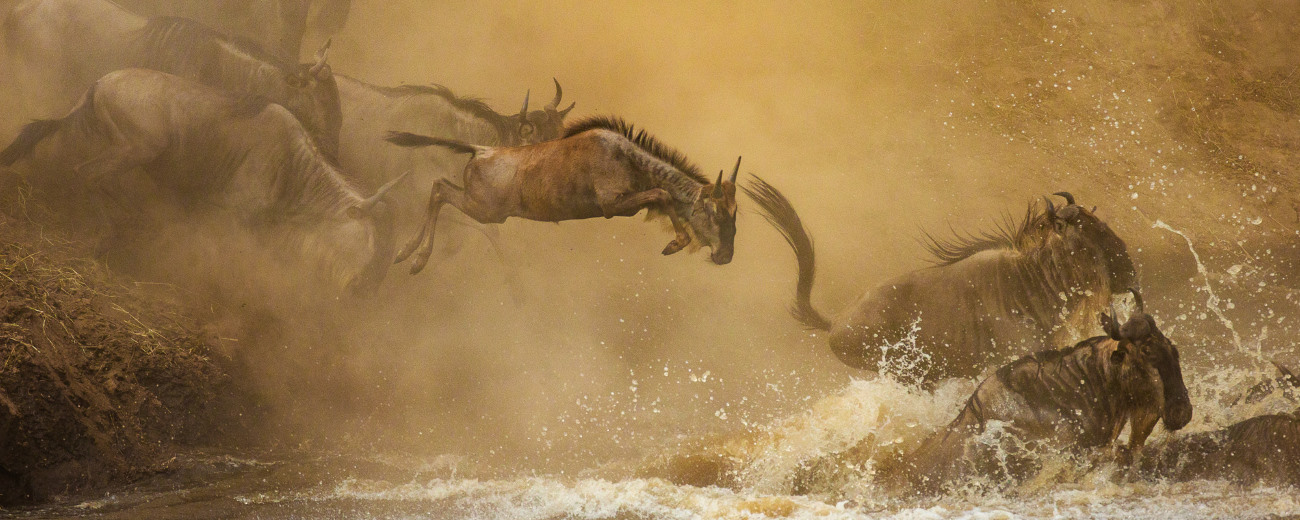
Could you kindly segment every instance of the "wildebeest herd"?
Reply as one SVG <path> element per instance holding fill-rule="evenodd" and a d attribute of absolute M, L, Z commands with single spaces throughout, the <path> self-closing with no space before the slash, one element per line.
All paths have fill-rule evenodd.
<path fill-rule="evenodd" d="M 275 1 L 289 36 L 255 28 L 236 37 L 183 15 L 208 12 L 189 3 L 127 2 L 152 16 L 140 15 L 108 0 L 23 0 L 4 13 L 4 39 L 22 94 L 45 102 L 34 109 L 52 118 L 30 122 L 0 154 L 0 166 L 16 166 L 35 184 L 72 183 L 105 222 L 104 248 L 127 226 L 138 198 L 122 180 L 139 172 L 188 212 L 216 208 L 242 229 L 292 239 L 275 241 L 319 265 L 321 275 L 349 294 L 366 295 L 380 291 L 389 266 L 414 255 L 413 274 L 424 268 L 431 255 L 440 210 L 447 203 L 479 224 L 497 224 L 511 217 L 552 222 L 653 212 L 668 218 L 676 233 L 662 254 L 708 245 L 715 265 L 732 261 L 739 187 L 792 246 L 799 266 L 793 315 L 807 328 L 827 331 L 832 352 L 850 367 L 895 374 L 924 388 L 951 377 L 971 378 L 997 368 L 981 382 L 957 418 L 903 460 L 911 490 L 929 493 L 980 469 L 976 447 L 990 423 L 1005 427 L 1025 443 L 1074 452 L 1110 446 L 1128 424 L 1129 443 L 1114 453 L 1119 464 L 1133 466 L 1156 422 L 1177 431 L 1193 417 L 1177 349 L 1143 307 L 1137 273 L 1124 240 L 1068 191 L 1029 205 L 1024 218 L 982 235 L 945 240 L 926 237 L 937 264 L 882 283 L 836 317 L 823 316 L 811 302 L 816 264 L 813 243 L 793 206 L 779 190 L 756 176 L 738 187 L 740 163 L 712 179 L 680 153 L 617 117 L 594 117 L 567 124 L 561 85 L 541 110 L 530 110 L 528 93 L 519 112 L 506 115 L 438 86 L 379 87 L 332 72 L 326 43 L 309 63 L 294 64 L 309 12 L 336 25 L 346 17 L 348 2 Z M 1230 456 L 1239 466 L 1300 458 L 1300 430 L 1295 416 L 1265 416 L 1212 435 L 1177 440 L 1140 465 L 1154 475 L 1192 474 L 1179 460 Z M 1257 477 L 1300 485 L 1300 464 L 1270 466 Z M 1110 300 L 1131 292 L 1137 310 L 1121 324 Z M 430 147 L 469 155 L 468 162 L 448 154 L 410 151 Z M 405 231 L 413 237 L 399 252 L 396 237 Z M 1268 450 L 1252 449 L 1253 440 L 1267 441 Z"/>

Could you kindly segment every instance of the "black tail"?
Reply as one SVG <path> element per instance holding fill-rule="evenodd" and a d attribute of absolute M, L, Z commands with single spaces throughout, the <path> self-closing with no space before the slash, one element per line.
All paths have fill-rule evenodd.
<path fill-rule="evenodd" d="M 796 298 L 790 310 L 793 316 L 804 325 L 812 329 L 827 330 L 831 329 L 831 323 L 813 307 L 810 300 L 815 277 L 815 252 L 812 240 L 803 225 L 800 218 L 794 208 L 781 192 L 760 178 L 751 174 L 752 178 L 747 186 L 742 186 L 742 190 L 757 203 L 764 218 L 778 230 L 793 249 L 798 262 L 798 274 Z"/>
<path fill-rule="evenodd" d="M 467 153 L 472 155 L 487 148 L 457 141 L 415 134 L 406 132 L 390 131 L 385 139 L 387 141 L 394 144 L 405 147 L 413 147 L 442 146 L 460 153 Z"/>
<path fill-rule="evenodd" d="M 57 119 L 55 120 L 36 120 L 26 125 L 12 143 L 0 153 L 0 166 L 7 167 L 30 154 L 41 141 L 61 127 L 64 120 Z"/>

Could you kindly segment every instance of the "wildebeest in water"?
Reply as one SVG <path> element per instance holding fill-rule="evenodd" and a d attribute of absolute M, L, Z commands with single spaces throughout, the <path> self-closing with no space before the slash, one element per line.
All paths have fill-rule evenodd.
<path fill-rule="evenodd" d="M 1008 456 L 984 457 L 975 439 L 996 421 L 1019 442 L 1055 452 L 1075 452 L 1112 444 L 1127 423 L 1130 427 L 1129 444 L 1118 451 L 1120 464 L 1129 465 L 1159 420 L 1169 430 L 1179 430 L 1189 422 L 1193 412 L 1181 372 L 1179 349 L 1158 330 L 1154 318 L 1144 312 L 1140 295 L 1134 290 L 1137 311 L 1121 326 L 1114 315 L 1100 314 L 1105 335 L 1087 339 L 1068 349 L 1042 351 L 1005 365 L 992 376 L 981 382 L 958 416 L 947 427 L 928 438 L 913 453 L 904 458 L 901 468 L 914 491 L 931 492 L 959 477 L 980 471 L 988 459 L 997 458 L 1000 471 Z"/>
<path fill-rule="evenodd" d="M 644 130 L 638 131 L 622 120 L 595 116 L 568 127 L 562 139 L 518 147 L 487 147 L 401 132 L 391 133 L 387 140 L 401 146 L 443 146 L 473 156 L 464 169 L 464 188 L 445 179 L 437 181 L 431 193 L 425 222 L 417 234 L 398 254 L 398 262 L 419 250 L 412 273 L 422 270 L 431 253 L 438 212 L 446 202 L 481 223 L 500 223 L 512 216 L 547 222 L 600 217 L 632 216 L 644 209 L 661 212 L 671 220 L 677 236 L 661 251 L 665 255 L 675 254 L 693 243 L 712 248 L 711 261 L 720 265 L 732 261 L 736 214 L 735 181 L 740 165 L 739 158 L 729 179 L 724 179 L 722 170 L 712 183 L 683 154 L 661 144 Z"/>
<path fill-rule="evenodd" d="M 302 255 L 319 263 L 323 272 L 348 292 L 365 294 L 378 286 L 392 262 L 394 247 L 391 210 L 380 200 L 392 182 L 370 197 L 361 196 L 311 142 L 311 138 L 288 111 L 259 97 L 230 93 L 161 72 L 143 69 L 128 69 L 112 72 L 93 84 L 80 103 L 63 119 L 32 122 L 0 156 L 0 165 L 8 166 L 26 157 L 34 173 L 71 171 L 111 219 L 133 209 L 120 206 L 143 203 L 119 188 L 122 178 L 138 168 L 189 212 L 218 211 L 257 231 L 268 233 L 281 244 L 295 244 Z"/>
<path fill-rule="evenodd" d="M 48 117 L 66 112 L 95 81 L 111 71 L 138 66 L 166 72 L 223 89 L 262 96 L 287 108 L 310 133 L 327 157 L 336 160 L 341 118 L 336 84 L 326 60 L 327 44 L 319 50 L 313 63 L 298 64 L 282 61 L 247 41 L 231 38 L 197 22 L 183 18 L 161 17 L 147 19 L 106 0 L 25 0 L 12 7 L 4 21 L 4 37 L 8 53 L 25 95 L 35 106 L 35 117 Z"/>
<path fill-rule="evenodd" d="M 808 328 L 829 331 L 831 349 L 842 362 L 856 368 L 874 370 L 912 364 L 902 375 L 926 384 L 948 377 L 971 377 L 1013 355 L 1043 344 L 1065 343 L 1077 337 L 1071 327 L 1083 328 L 1087 318 L 1107 308 L 1111 295 L 1135 285 L 1136 273 L 1124 242 L 1090 210 L 1076 204 L 1073 195 L 1060 193 L 1067 205 L 1058 209 L 1048 199 L 1042 209 L 1031 202 L 1023 220 L 977 237 L 944 242 L 932 239 L 929 245 L 938 265 L 892 278 L 866 293 L 839 315 L 828 319 L 810 304 L 815 274 L 814 245 L 792 205 L 777 189 L 759 179 L 743 189 L 758 203 L 761 212 L 784 236 L 798 257 L 797 292 L 791 313 Z M 916 353 L 901 347 L 909 335 L 914 335 Z"/>

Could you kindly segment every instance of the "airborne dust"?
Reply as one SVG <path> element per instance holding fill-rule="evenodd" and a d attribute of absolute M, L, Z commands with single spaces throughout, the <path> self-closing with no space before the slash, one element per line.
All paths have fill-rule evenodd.
<path fill-rule="evenodd" d="M 332 69 L 378 85 L 436 82 L 511 114 L 529 89 L 534 108 L 550 99 L 553 76 L 578 108 L 569 116 L 620 115 L 685 153 L 707 173 L 744 158 L 742 173 L 756 173 L 786 192 L 816 240 L 820 272 L 813 302 L 829 314 L 844 309 L 861 292 L 897 274 L 928 266 L 920 232 L 981 231 L 1047 192 L 1071 191 L 1129 242 L 1150 311 L 1181 350 L 1196 412 L 1190 431 L 1218 428 L 1245 417 L 1216 406 L 1271 373 L 1267 358 L 1295 364 L 1300 217 L 1295 152 L 1300 146 L 1297 34 L 1300 12 L 1287 2 L 1064 2 L 755 3 L 461 2 L 354 2 L 345 30 L 333 36 Z M 246 366 L 248 382 L 267 420 L 259 434 L 284 444 L 362 453 L 408 453 L 424 459 L 451 454 L 477 475 L 601 474 L 615 480 L 630 477 L 642 460 L 753 432 L 781 432 L 768 453 L 751 454 L 741 487 L 786 494 L 796 470 L 774 450 L 779 443 L 809 457 L 860 434 L 792 425 L 800 420 L 909 436 L 819 401 L 830 394 L 865 407 L 914 407 L 921 425 L 946 423 L 970 387 L 957 382 L 924 399 L 839 365 L 821 338 L 807 334 L 785 313 L 794 289 L 795 261 L 780 237 L 742 201 L 734 262 L 714 267 L 702 253 L 659 256 L 671 232 L 639 218 L 545 224 L 514 219 L 500 226 L 506 263 L 499 262 L 481 235 L 465 230 L 441 232 L 448 243 L 418 277 L 395 265 L 376 299 L 325 302 L 251 254 L 219 269 L 194 257 L 220 258 L 226 252 L 206 242 L 192 254 L 178 231 L 159 265 L 131 267 L 215 300 L 208 308 L 223 348 Z M 21 113 L 22 102 L 6 95 L 0 140 L 9 141 L 26 118 L 57 115 Z M 324 35 L 310 35 L 303 54 L 314 51 Z M 850 483 L 829 495 L 852 496 Z M 882 404 L 876 393 L 901 400 Z"/>

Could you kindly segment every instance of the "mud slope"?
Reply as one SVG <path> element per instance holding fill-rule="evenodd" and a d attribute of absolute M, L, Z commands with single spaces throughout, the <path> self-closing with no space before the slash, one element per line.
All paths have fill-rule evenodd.
<path fill-rule="evenodd" d="M 165 291 L 154 288 L 147 293 L 118 283 L 94 261 L 75 257 L 77 246 L 31 231 L 22 216 L 14 217 L 13 191 L 7 191 L 5 209 L 12 215 L 0 216 L 0 400 L 0 506 L 40 501 L 62 492 L 115 483 L 162 469 L 177 446 L 198 441 L 213 431 L 213 416 L 229 378 L 211 356 L 209 346 L 188 321 L 163 300 Z"/>

